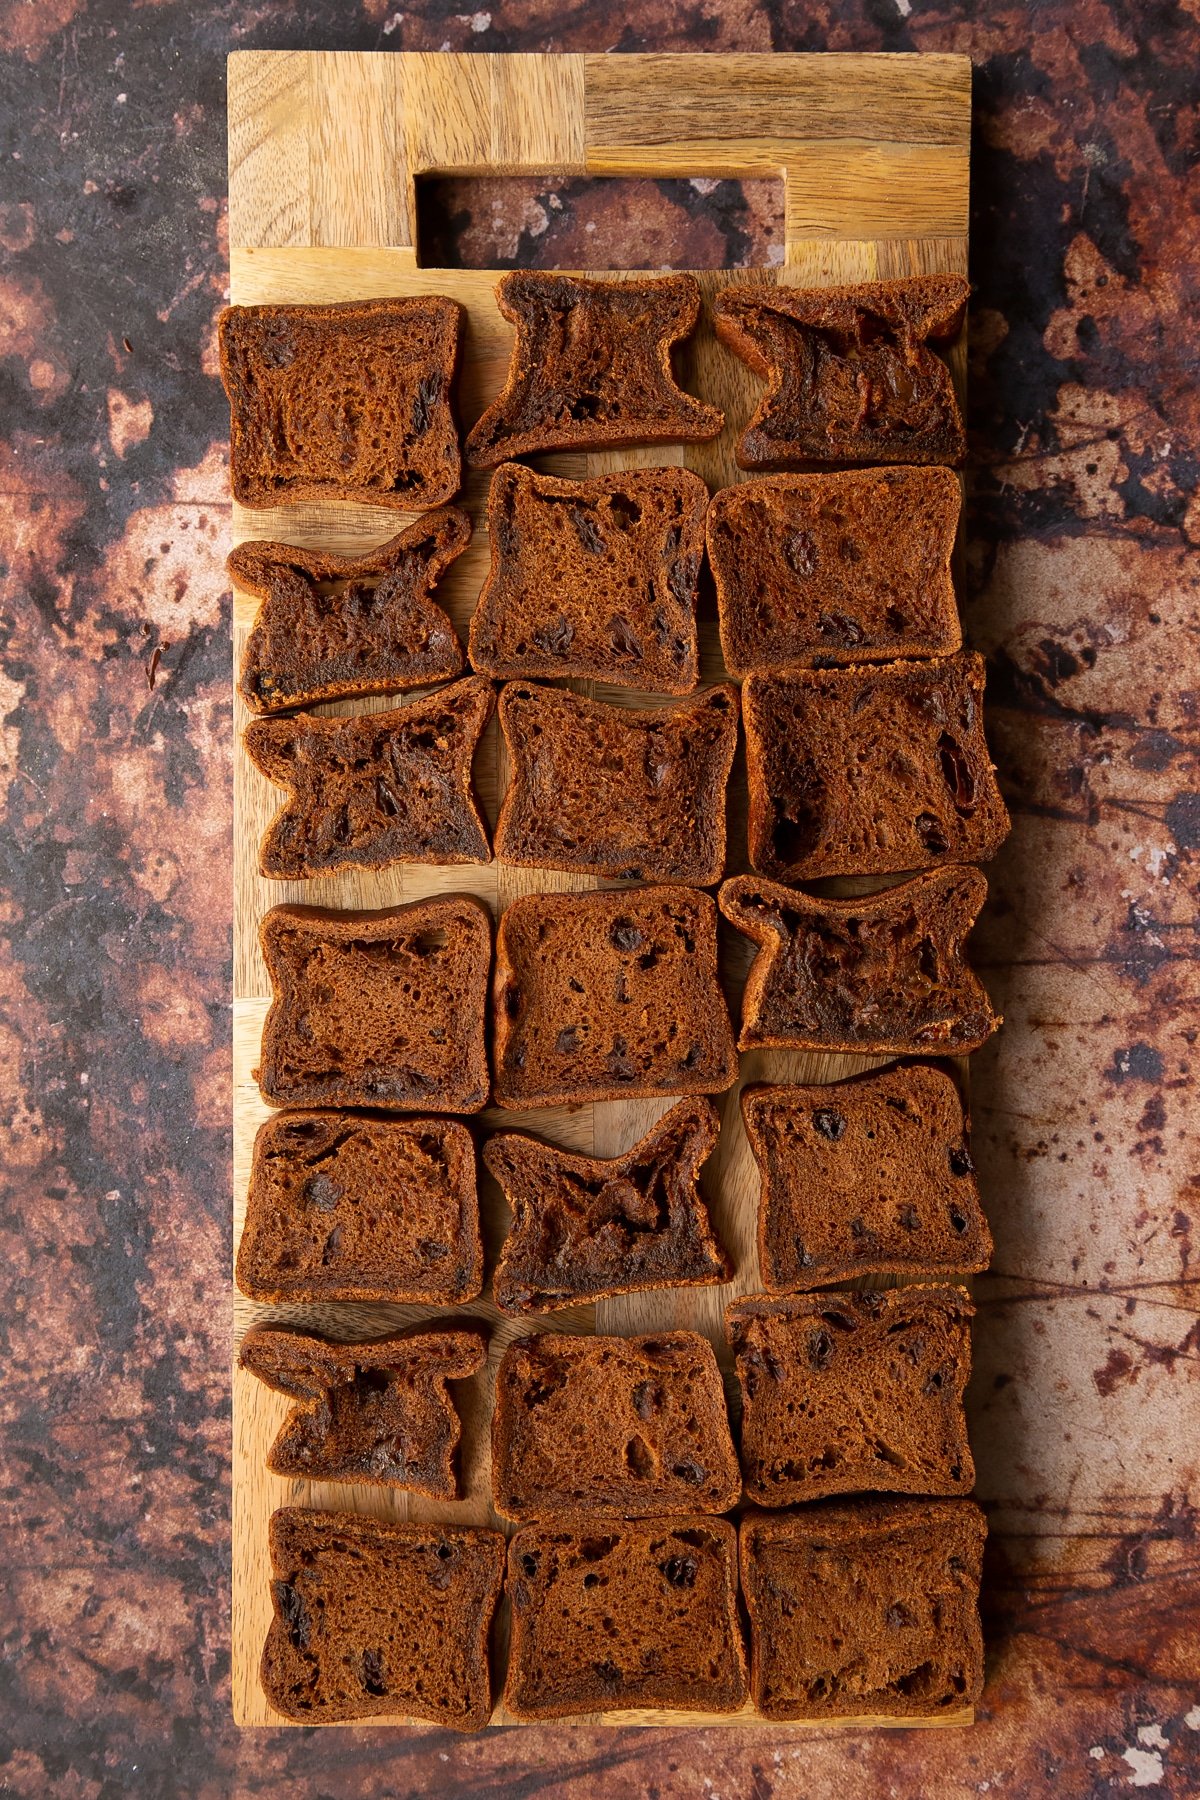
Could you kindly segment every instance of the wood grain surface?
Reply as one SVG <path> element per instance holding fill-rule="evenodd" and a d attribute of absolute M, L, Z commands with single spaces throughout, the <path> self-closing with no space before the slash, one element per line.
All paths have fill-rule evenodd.
<path fill-rule="evenodd" d="M 541 458 L 538 465 L 569 475 L 599 474 L 623 466 L 686 463 L 714 489 L 740 479 L 732 449 L 761 392 L 760 383 L 712 338 L 706 304 L 729 281 L 817 284 L 965 268 L 971 75 L 965 56 L 534 56 L 241 52 L 229 58 L 229 187 L 231 298 L 236 303 L 323 301 L 436 292 L 454 295 L 468 311 L 458 408 L 464 433 L 503 384 L 513 334 L 493 303 L 493 272 L 418 267 L 413 183 L 425 171 L 736 175 L 781 171 L 787 187 L 784 260 L 769 270 L 700 273 L 705 319 L 678 361 L 685 387 L 726 410 L 726 428 L 714 444 Z M 500 1524 L 490 1509 L 487 1439 L 491 1379 L 504 1344 L 525 1326 L 500 1318 L 487 1297 L 458 1310 L 491 1330 L 488 1368 L 453 1390 L 464 1414 L 463 1500 L 446 1506 L 392 1490 L 290 1480 L 267 1473 L 264 1457 L 289 1403 L 234 1368 L 233 1699 L 241 1725 L 281 1724 L 261 1693 L 257 1668 L 271 1613 L 266 1521 L 281 1504 L 334 1505 L 388 1517 Z M 246 710 L 235 696 L 234 933 L 234 1241 L 240 1236 L 254 1133 L 268 1114 L 253 1077 L 270 990 L 256 937 L 263 913 L 284 899 L 349 908 L 387 906 L 450 890 L 476 893 L 498 913 L 517 894 L 605 885 L 589 878 L 496 865 L 353 872 L 303 883 L 267 882 L 257 872 L 258 839 L 282 799 L 240 749 Z M 720 1322 L 729 1298 L 760 1286 L 755 1241 L 758 1175 L 741 1127 L 737 1093 L 746 1080 L 833 1080 L 880 1059 L 760 1052 L 742 1057 L 739 1085 L 719 1100 L 723 1134 L 702 1183 L 737 1272 L 730 1286 L 626 1296 L 552 1317 L 553 1328 L 626 1332 L 684 1326 L 710 1337 L 730 1378 Z M 397 515 L 359 506 L 309 505 L 263 512 L 234 506 L 233 542 L 257 536 L 354 553 L 373 547 L 400 528 Z M 672 1102 L 666 1098 L 524 1113 L 483 1113 L 477 1124 L 528 1127 L 563 1145 L 605 1156 L 626 1150 Z M 251 1323 L 288 1319 L 349 1338 L 433 1316 L 430 1307 L 270 1307 L 235 1297 L 235 1348 Z M 461 498 L 474 520 L 473 540 L 436 592 L 463 640 L 488 563 L 485 476 L 469 475 Z M 476 756 L 476 782 L 491 826 L 507 779 L 501 739 L 493 719 Z M 730 873 L 744 867 L 744 768 L 739 753 L 730 790 Z M 723 927 L 724 978 L 735 1017 L 751 947 Z M 507 1226 L 507 1207 L 481 1169 L 481 1199 L 489 1261 Z M 749 1711 L 729 1718 L 650 1711 L 602 1715 L 610 1723 L 755 1723 Z M 715 618 L 700 612 L 702 681 L 724 678 Z M 234 593 L 234 667 L 240 660 L 257 602 Z M 629 705 L 659 703 L 660 698 L 588 683 L 579 690 Z M 393 705 L 382 698 L 319 709 L 346 713 Z M 953 369 L 962 389 L 966 345 L 958 346 Z M 969 1709 L 936 1725 L 970 1723 Z M 913 1723 L 860 1718 L 849 1725 Z"/>

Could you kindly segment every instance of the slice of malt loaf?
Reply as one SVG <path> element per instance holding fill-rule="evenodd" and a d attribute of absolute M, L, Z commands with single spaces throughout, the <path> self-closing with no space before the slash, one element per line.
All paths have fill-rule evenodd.
<path fill-rule="evenodd" d="M 877 1715 L 912 1719 L 944 1716 L 977 1702 L 983 1689 L 984 1663 L 978 1601 L 986 1523 L 982 1509 L 968 1500 L 873 1500 L 823 1503 L 790 1514 L 747 1514 L 740 1527 L 741 1584 L 750 1620 L 751 1692 L 757 1712 L 775 1721 Z"/>
<path fill-rule="evenodd" d="M 744 1398 L 739 1453 L 748 1500 L 778 1508 L 831 1495 L 872 1490 L 935 1495 L 966 1495 L 975 1481 L 962 1400 L 970 1373 L 970 1322 L 974 1309 L 964 1290 L 950 1286 L 918 1285 L 879 1291 L 743 1297 L 726 1308 L 726 1328 Z"/>
<path fill-rule="evenodd" d="M 579 1512 L 614 1513 L 625 1518 L 730 1510 L 740 1497 L 740 1474 L 730 1434 L 722 1379 L 710 1344 L 696 1333 L 678 1331 L 629 1337 L 541 1333 L 509 1344 L 497 1372 L 492 1429 L 492 1483 L 495 1507 L 503 1517 L 520 1520 Z"/>
<path fill-rule="evenodd" d="M 396 1523 L 373 1517 L 288 1507 L 275 1512 L 269 1522 L 274 1616 L 261 1658 L 261 1683 L 269 1703 L 284 1717 L 312 1725 L 388 1715 L 407 1715 L 461 1731 L 475 1731 L 487 1724 L 492 1709 L 487 1637 L 503 1581 L 504 1541 L 500 1532 L 449 1525 Z"/>
<path fill-rule="evenodd" d="M 493 992 L 495 1099 L 503 1107 L 545 1106 L 623 1097 L 722 1092 L 737 1078 L 737 1057 L 717 967 L 716 907 L 709 896 L 692 888 L 664 886 L 606 892 L 526 896 L 511 903 L 500 920 Z"/>

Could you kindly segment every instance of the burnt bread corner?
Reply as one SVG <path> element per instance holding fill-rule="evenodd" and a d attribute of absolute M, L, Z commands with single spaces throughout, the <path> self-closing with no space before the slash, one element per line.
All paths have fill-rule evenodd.
<path fill-rule="evenodd" d="M 462 1426 L 447 1387 L 474 1374 L 484 1365 L 487 1343 L 481 1330 L 453 1326 L 396 1333 L 368 1340 L 342 1342 L 282 1326 L 255 1326 L 244 1335 L 238 1365 L 295 1402 L 267 1455 L 267 1467 L 275 1474 L 305 1479 L 389 1485 L 444 1501 L 460 1498 L 456 1461 Z"/>
<path fill-rule="evenodd" d="M 288 792 L 288 800 L 265 832 L 260 849 L 260 872 L 271 880 L 299 880 L 348 868 L 383 869 L 400 862 L 449 864 L 489 862 L 491 852 L 471 773 L 476 749 L 495 705 L 495 690 L 483 677 L 470 676 L 399 708 L 341 718 L 302 713 L 251 721 L 244 734 L 245 749 L 263 776 Z"/>
<path fill-rule="evenodd" d="M 233 498 L 253 508 L 333 499 L 412 512 L 452 501 L 461 484 L 461 452 L 451 401 L 465 310 L 447 296 L 428 295 L 326 304 L 230 306 L 218 320 L 219 370 L 231 408 L 230 469 Z"/>
<path fill-rule="evenodd" d="M 719 1284 L 729 1279 L 733 1268 L 713 1229 L 699 1185 L 700 1169 L 718 1143 L 718 1112 L 708 1099 L 698 1096 L 675 1104 L 628 1152 L 613 1158 L 591 1157 L 565 1150 L 519 1130 L 495 1133 L 483 1143 L 482 1162 L 500 1186 L 513 1216 L 493 1277 L 493 1297 L 498 1308 L 508 1315 L 523 1316 L 646 1289 Z"/>
<path fill-rule="evenodd" d="M 471 895 L 446 895 L 380 911 L 338 911 L 287 904 L 274 907 L 261 921 L 260 942 L 273 990 L 256 1078 L 267 1103 L 276 1105 L 353 1106 L 402 1111 L 476 1112 L 486 1103 L 489 1083 L 485 1041 L 486 998 L 492 934 L 489 909 Z"/>
<path fill-rule="evenodd" d="M 500 918 L 493 988 L 495 1103 L 508 1109 L 625 1097 L 724 1092 L 737 1078 L 737 1054 L 718 970 L 716 906 L 707 893 L 675 885 L 590 893 L 530 895 L 513 900 Z"/>
<path fill-rule="evenodd" d="M 944 864 L 989 860 L 1008 836 L 1009 816 L 998 788 L 983 727 L 984 662 L 978 654 L 962 652 L 941 659 L 749 676 L 743 690 L 748 795 L 748 846 L 752 868 L 783 881 L 803 881 L 844 874 L 892 874 Z"/>
<path fill-rule="evenodd" d="M 962 948 L 987 895 L 987 879 L 975 868 L 955 866 L 928 871 L 898 885 L 850 899 L 821 898 L 765 879 L 740 875 L 724 882 L 718 897 L 723 916 L 759 946 L 743 994 L 739 1049 L 769 1047 L 905 1055 L 963 1054 L 980 1047 L 1001 1023 L 980 980 L 966 962 Z"/>
<path fill-rule="evenodd" d="M 468 467 L 487 470 L 510 458 L 544 450 L 701 441 L 717 437 L 723 425 L 723 413 L 685 393 L 677 384 L 671 364 L 671 347 L 692 332 L 699 316 L 700 292 L 694 276 L 684 274 L 605 281 L 552 272 L 512 270 L 495 287 L 498 309 L 517 331 L 505 387 L 468 433 L 465 450 Z"/>
<path fill-rule="evenodd" d="M 353 557 L 266 540 L 246 541 L 231 552 L 226 565 L 235 585 L 261 601 L 242 659 L 237 690 L 253 714 L 268 715 L 328 700 L 396 692 L 453 679 L 463 670 L 464 652 L 449 618 L 431 596 L 444 573 L 466 548 L 472 535 L 469 513 L 458 507 L 443 507 L 420 518 L 372 551 Z"/>
<path fill-rule="evenodd" d="M 765 380 L 768 388 L 737 447 L 737 461 L 746 469 L 784 468 L 809 462 L 959 465 L 966 453 L 966 436 L 949 368 L 930 345 L 948 345 L 961 331 L 971 286 L 961 275 L 930 275 L 828 288 L 744 285 L 727 288 L 714 303 L 716 335 Z"/>
<path fill-rule="evenodd" d="M 498 717 L 508 751 L 510 778 L 496 826 L 495 853 L 499 860 L 517 865 L 593 873 L 606 877 L 713 886 L 724 875 L 726 850 L 726 788 L 737 745 L 738 689 L 727 682 L 665 707 L 636 709 L 586 698 L 566 690 L 514 682 L 501 689 Z"/>
<path fill-rule="evenodd" d="M 484 1281 L 474 1142 L 468 1129 L 457 1120 L 290 1108 L 265 1119 L 255 1137 L 244 1224 L 236 1252 L 236 1286 L 252 1299 L 270 1303 L 339 1301 L 456 1304 L 478 1297 Z"/>
<path fill-rule="evenodd" d="M 473 668 L 497 678 L 578 677 L 678 695 L 695 689 L 698 679 L 697 595 L 703 554 L 708 488 L 698 475 L 680 467 L 626 469 L 614 474 L 572 481 L 506 462 L 492 475 L 487 504 L 490 567 L 470 624 L 469 651 Z"/>

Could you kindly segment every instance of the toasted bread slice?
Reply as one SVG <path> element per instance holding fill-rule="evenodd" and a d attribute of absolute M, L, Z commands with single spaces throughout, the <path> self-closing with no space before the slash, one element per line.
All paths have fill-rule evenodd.
<path fill-rule="evenodd" d="M 744 1704 L 748 1685 L 737 1598 L 735 1533 L 726 1521 L 700 1515 L 627 1522 L 611 1517 L 548 1519 L 521 1528 L 509 1543 L 506 1589 L 511 1602 L 512 1634 L 505 1703 L 514 1718 L 535 1720 L 635 1708 L 731 1713 Z"/>
<path fill-rule="evenodd" d="M 462 1328 L 398 1333 L 359 1342 L 337 1342 L 283 1327 L 253 1327 L 242 1340 L 238 1364 L 296 1402 L 267 1454 L 267 1467 L 275 1474 L 306 1479 L 388 1485 L 448 1501 L 460 1497 L 455 1461 L 462 1428 L 446 1384 L 475 1374 L 485 1361 L 486 1345 L 482 1331 Z"/>
<path fill-rule="evenodd" d="M 955 1079 L 946 1069 L 915 1062 L 820 1086 L 747 1086 L 740 1095 L 744 1129 L 761 1176 L 758 1231 L 759 1261 L 764 1286 L 772 1293 L 806 1290 L 865 1275 L 965 1275 L 986 1269 L 993 1248 L 969 1148 L 969 1119 Z"/>
<path fill-rule="evenodd" d="M 769 385 L 737 448 L 737 461 L 749 470 L 811 462 L 959 465 L 965 456 L 966 437 L 949 369 L 929 345 L 946 345 L 960 334 L 970 289 L 964 277 L 931 275 L 821 289 L 750 285 L 726 288 L 713 305 L 716 334 Z"/>
<path fill-rule="evenodd" d="M 466 458 L 471 468 L 494 468 L 504 460 L 539 451 L 699 441 L 717 437 L 723 425 L 723 413 L 685 393 L 676 382 L 671 363 L 671 346 L 692 333 L 700 311 L 699 285 L 688 273 L 607 281 L 556 273 L 521 270 L 505 274 L 495 288 L 498 307 L 518 331 L 505 387 L 467 435 Z"/>
<path fill-rule="evenodd" d="M 964 1290 L 954 1286 L 912 1285 L 883 1291 L 743 1297 L 726 1309 L 726 1334 L 733 1349 L 743 1400 L 739 1455 L 748 1499 L 767 1507 L 780 1507 L 837 1494 L 875 1490 L 936 1495 L 966 1495 L 975 1482 L 962 1398 L 970 1375 L 970 1322 L 974 1309 Z"/>
<path fill-rule="evenodd" d="M 259 938 L 275 994 L 264 1026 L 260 1067 L 255 1073 L 265 1100 L 274 1105 L 355 1106 L 401 1111 L 475 1112 L 487 1102 L 488 1074 L 485 1041 L 486 992 L 491 953 L 491 918 L 485 906 L 470 895 L 448 895 L 380 911 L 335 911 L 291 905 L 275 906 L 262 921 Z"/>
<path fill-rule="evenodd" d="M 270 1704 L 284 1717 L 312 1725 L 388 1715 L 408 1715 L 463 1732 L 486 1726 L 492 1709 L 487 1637 L 503 1583 L 504 1540 L 500 1532 L 450 1525 L 397 1523 L 374 1517 L 288 1507 L 273 1513 L 270 1523 L 273 1617 L 261 1660 L 261 1685 Z"/>
<path fill-rule="evenodd" d="M 493 992 L 495 1097 L 501 1107 L 545 1106 L 611 1098 L 725 1091 L 737 1077 L 737 1058 L 725 1000 L 718 980 L 716 907 L 707 894 L 677 885 L 607 892 L 526 896 L 511 902 L 501 918 Z"/>
<path fill-rule="evenodd" d="M 463 669 L 463 649 L 448 617 L 430 596 L 447 568 L 466 548 L 471 535 L 471 517 L 459 507 L 445 507 L 422 517 L 373 550 L 353 558 L 272 541 L 248 541 L 235 548 L 226 561 L 233 583 L 262 601 L 243 656 L 237 691 L 253 713 L 263 715 L 342 698 L 394 693 L 451 679 Z"/>
<path fill-rule="evenodd" d="M 511 682 L 501 692 L 498 715 L 508 752 L 511 779 L 497 821 L 495 851 L 501 862 L 590 873 L 608 877 L 705 885 L 718 883 L 725 871 L 726 789 L 737 741 L 738 690 L 727 683 L 667 707 L 642 710 L 591 700 L 570 691 Z"/>
<path fill-rule="evenodd" d="M 264 1120 L 255 1137 L 244 1223 L 236 1259 L 236 1284 L 249 1298 L 270 1303 L 348 1301 L 452 1305 L 475 1298 L 482 1288 L 483 1264 L 473 1138 L 465 1126 L 450 1119 L 389 1117 L 378 1114 L 291 1109 Z"/>
<path fill-rule="evenodd" d="M 1009 834 L 1009 819 L 995 776 L 983 730 L 984 662 L 978 654 L 962 652 L 944 659 L 749 677 L 743 690 L 749 806 L 748 841 L 751 866 L 780 880 L 801 881 L 845 874 L 883 874 L 991 858 Z"/>
<path fill-rule="evenodd" d="M 947 469 L 903 467 L 767 477 L 738 483 L 714 494 L 706 517 L 707 550 L 716 590 L 723 656 L 727 670 L 739 678 L 754 671 L 776 673 L 798 666 L 859 663 L 947 655 L 961 648 L 962 636 L 950 567 L 961 503 L 959 478 Z"/>
<path fill-rule="evenodd" d="M 497 1374 L 492 1429 L 492 1483 L 495 1508 L 503 1517 L 519 1520 L 579 1512 L 610 1512 L 626 1518 L 694 1512 L 725 1512 L 737 1504 L 742 1483 L 729 1429 L 722 1379 L 710 1344 L 694 1332 L 676 1331 L 628 1338 L 542 1333 L 515 1341 L 506 1348 Z"/>
<path fill-rule="evenodd" d="M 749 1513 L 739 1527 L 741 1583 L 750 1621 L 751 1692 L 756 1710 L 770 1720 L 879 1716 L 916 1719 L 946 1716 L 978 1701 L 983 1690 L 984 1660 L 978 1601 L 987 1520 L 971 1500 L 892 1500 L 828 1502 L 786 1514 Z"/>
<path fill-rule="evenodd" d="M 976 1050 L 1000 1024 L 982 984 L 963 958 L 963 945 L 987 894 L 987 880 L 976 868 L 952 867 L 927 872 L 897 886 L 849 899 L 818 898 L 769 881 L 741 875 L 723 883 L 718 899 L 728 921 L 756 942 L 759 948 L 744 989 L 739 1049 L 771 1047 L 885 1054 L 932 1055 Z"/>
<path fill-rule="evenodd" d="M 400 862 L 450 864 L 490 861 L 491 851 L 472 781 L 473 757 L 494 705 L 495 691 L 483 677 L 468 677 L 402 708 L 344 718 L 302 714 L 252 721 L 243 735 L 248 754 L 262 773 L 290 796 L 267 830 L 260 848 L 260 872 L 267 878 L 295 881 L 352 867 L 382 869 Z"/>
<path fill-rule="evenodd" d="M 327 304 L 232 306 L 223 311 L 217 324 L 221 375 L 231 409 L 230 460 L 233 498 L 255 508 L 334 499 L 412 512 L 452 501 L 461 483 L 461 454 L 451 398 L 464 316 L 462 305 L 446 296 L 426 295 Z"/>
<path fill-rule="evenodd" d="M 699 1096 L 672 1107 L 644 1137 L 621 1156 L 605 1159 L 574 1154 L 519 1131 L 495 1134 L 483 1144 L 483 1163 L 501 1186 L 513 1214 L 513 1225 L 502 1247 L 492 1286 L 499 1310 L 516 1315 L 550 1311 L 619 1294 L 657 1288 L 719 1284 L 729 1278 L 733 1267 L 715 1236 L 698 1184 L 699 1170 L 718 1143 L 717 1109 Z"/>
<path fill-rule="evenodd" d="M 564 480 L 507 462 L 493 476 L 487 501 L 491 565 L 470 626 L 470 659 L 476 670 L 500 678 L 575 676 L 656 692 L 689 693 L 699 679 L 696 608 L 708 491 L 702 479 L 683 468 L 633 469 L 585 480 Z"/>

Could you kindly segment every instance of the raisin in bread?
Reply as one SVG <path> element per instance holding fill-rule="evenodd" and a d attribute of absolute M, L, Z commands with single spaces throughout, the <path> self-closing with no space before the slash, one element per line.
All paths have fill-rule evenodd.
<path fill-rule="evenodd" d="M 470 625 L 471 666 L 492 676 L 510 678 L 572 676 L 667 693 L 690 693 L 699 680 L 696 608 L 709 490 L 698 476 L 682 468 L 630 469 L 586 480 L 566 480 L 507 463 L 493 475 L 487 502 L 491 566 Z"/>
<path fill-rule="evenodd" d="M 257 1130 L 236 1267 L 237 1287 L 252 1299 L 271 1303 L 344 1301 L 455 1304 L 475 1298 L 482 1288 L 483 1262 L 473 1140 L 465 1125 L 449 1120 L 296 1109 L 268 1118 Z"/>
<path fill-rule="evenodd" d="M 519 1315 L 556 1310 L 579 1303 L 647 1289 L 720 1284 L 728 1279 L 733 1269 L 714 1233 L 699 1187 L 699 1172 L 719 1138 L 716 1110 L 708 1100 L 698 1097 L 678 1103 L 630 1150 L 612 1159 L 593 1158 L 563 1150 L 518 1131 L 490 1136 L 482 1150 L 483 1163 L 502 1188 L 513 1215 L 513 1225 L 502 1247 L 493 1282 L 494 1302 L 503 1313 Z"/>
<path fill-rule="evenodd" d="M 965 433 L 949 369 L 929 345 L 946 345 L 961 333 L 970 288 L 965 278 L 951 275 L 930 275 L 822 289 L 754 285 L 727 287 L 714 304 L 716 335 L 768 383 L 767 391 L 737 446 L 737 460 L 744 469 L 782 467 L 802 462 L 960 464 L 966 452 Z"/>
<path fill-rule="evenodd" d="M 737 483 L 714 494 L 706 518 L 707 551 L 716 590 L 723 657 L 728 671 L 739 678 L 753 671 L 775 672 L 796 665 L 855 663 L 946 655 L 960 649 L 962 638 L 950 565 L 961 504 L 959 479 L 941 468 L 885 468 L 803 475 L 782 475 Z"/>
<path fill-rule="evenodd" d="M 496 827 L 495 854 L 509 864 L 592 873 L 607 877 L 708 885 L 724 875 L 726 843 L 726 788 L 737 740 L 738 690 L 729 683 L 668 707 L 643 710 L 588 699 L 570 691 L 512 682 L 501 691 L 498 716 L 508 751 L 510 779 Z"/>
<path fill-rule="evenodd" d="M 521 1528 L 509 1542 L 506 1589 L 511 1603 L 512 1636 L 504 1704 L 514 1718 L 535 1720 L 635 1708 L 727 1713 L 739 1710 L 747 1695 L 746 1661 L 737 1604 L 736 1543 L 733 1527 L 720 1519 L 698 1516 L 626 1522 L 610 1517 L 546 1520 Z"/>
<path fill-rule="evenodd" d="M 598 893 L 535 895 L 517 899 L 504 911 L 499 928 L 493 993 L 495 1100 L 502 1107 L 532 1107 L 625 1097 L 725 1091 L 737 1077 L 737 1056 L 717 966 L 716 906 L 707 894 L 677 885 Z"/>
<path fill-rule="evenodd" d="M 917 1719 L 952 1715 L 981 1698 L 984 1664 L 978 1602 L 986 1524 L 982 1509 L 968 1500 L 875 1500 L 824 1503 L 781 1515 L 749 1514 L 739 1527 L 741 1583 L 750 1622 L 751 1692 L 757 1712 L 772 1720 L 873 1716 Z"/>
<path fill-rule="evenodd" d="M 232 552 L 226 563 L 233 583 L 262 602 L 245 647 L 237 689 L 252 713 L 271 714 L 319 702 L 378 693 L 393 693 L 454 678 L 463 668 L 463 651 L 450 620 L 430 596 L 447 567 L 466 549 L 472 532 L 469 514 L 456 507 L 445 507 L 422 517 L 373 550 L 355 558 L 271 541 L 247 541 Z"/>
<path fill-rule="evenodd" d="M 489 1095 L 485 1039 L 486 993 L 491 954 L 491 919 L 486 907 L 470 895 L 448 895 L 381 911 L 335 911 L 291 905 L 275 906 L 263 919 L 259 936 L 274 995 L 264 1027 L 258 1081 L 265 1100 L 276 1105 L 355 1106 L 465 1113 L 481 1110 Z"/>
<path fill-rule="evenodd" d="M 234 306 L 224 310 L 218 322 L 220 370 L 231 411 L 230 458 L 233 498 L 254 508 L 334 499 L 410 512 L 443 504 L 455 497 L 461 482 L 461 450 L 450 402 L 465 309 L 447 296 L 428 295 L 329 304 Z"/>
<path fill-rule="evenodd" d="M 268 1452 L 267 1467 L 275 1474 L 303 1479 L 386 1484 L 446 1501 L 460 1497 L 455 1461 L 462 1427 L 446 1383 L 472 1376 L 484 1363 L 487 1346 L 480 1330 L 457 1328 L 399 1333 L 361 1342 L 335 1342 L 284 1327 L 253 1327 L 243 1339 L 238 1365 L 296 1402 Z"/>
<path fill-rule="evenodd" d="M 694 330 L 701 296 L 694 275 L 602 281 L 551 272 L 520 270 L 503 275 L 495 290 L 499 310 L 517 331 L 505 387 L 467 435 L 466 458 L 471 468 L 492 468 L 504 460 L 543 450 L 600 448 L 707 440 L 719 435 L 724 414 L 684 392 L 675 381 L 671 360 L 672 346 Z"/>
<path fill-rule="evenodd" d="M 489 861 L 491 853 L 472 778 L 473 757 L 495 702 L 492 684 L 474 675 L 400 708 L 343 718 L 303 714 L 253 721 L 243 734 L 247 753 L 266 778 L 288 792 L 288 800 L 266 831 L 260 847 L 260 872 L 269 879 L 301 880 L 351 867 L 382 869 L 401 862 L 449 864 Z"/>
<path fill-rule="evenodd" d="M 965 1053 L 981 1046 L 1000 1023 L 978 978 L 964 961 L 963 945 L 987 894 L 987 880 L 977 869 L 954 867 L 927 872 L 897 886 L 849 899 L 820 898 L 748 875 L 725 881 L 718 897 L 725 917 L 759 946 L 743 993 L 740 1050 L 769 1047 L 883 1054 Z"/>
<path fill-rule="evenodd" d="M 499 1532 L 448 1525 L 397 1523 L 377 1518 L 287 1507 L 274 1513 L 269 1524 L 274 1615 L 261 1660 L 261 1684 L 269 1703 L 284 1717 L 311 1725 L 387 1715 L 407 1715 L 461 1731 L 481 1729 L 492 1712 L 487 1636 L 503 1583 L 504 1539 Z"/>
<path fill-rule="evenodd" d="M 492 1484 L 495 1508 L 502 1517 L 518 1520 L 579 1512 L 611 1512 L 627 1518 L 694 1512 L 725 1512 L 737 1504 L 742 1483 L 730 1433 L 722 1379 L 710 1344 L 694 1332 L 677 1331 L 628 1338 L 545 1333 L 517 1340 L 506 1348 L 497 1374 L 492 1429 Z"/>
<path fill-rule="evenodd" d="M 864 1275 L 896 1274 L 942 1276 L 980 1272 L 991 1258 L 992 1241 L 982 1209 L 969 1144 L 969 1123 L 956 1081 L 947 1071 L 928 1065 L 909 1064 L 826 1086 L 748 1086 L 740 1094 L 744 1128 L 762 1180 L 757 1229 L 762 1284 L 771 1292 L 806 1290 Z"/>
<path fill-rule="evenodd" d="M 743 689 L 749 805 L 748 846 L 752 868 L 781 880 L 801 881 L 845 874 L 888 874 L 946 863 L 988 860 L 1009 833 L 1009 817 L 998 789 L 983 729 L 984 663 L 978 654 L 960 653 L 940 660 L 750 676 Z"/>
<path fill-rule="evenodd" d="M 963 1398 L 970 1371 L 970 1319 L 975 1311 L 964 1290 L 952 1286 L 916 1285 L 881 1291 L 744 1297 L 726 1308 L 726 1334 L 732 1346 L 743 1399 L 739 1454 L 747 1498 L 775 1508 L 830 1495 L 874 1490 L 935 1495 L 966 1495 L 974 1483 L 974 1469 L 967 1437 Z"/>

